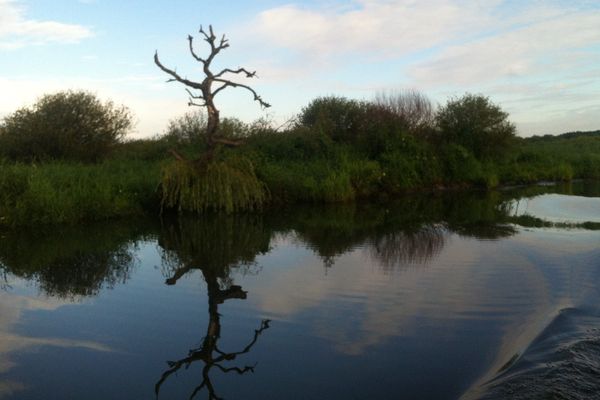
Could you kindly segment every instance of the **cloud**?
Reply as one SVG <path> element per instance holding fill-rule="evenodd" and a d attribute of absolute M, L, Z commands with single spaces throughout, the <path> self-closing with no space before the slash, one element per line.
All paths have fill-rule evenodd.
<path fill-rule="evenodd" d="M 600 8 L 597 2 L 584 1 L 566 2 L 558 0 L 517 2 L 505 0 L 478 2 L 458 0 L 357 0 L 345 5 L 328 2 L 319 6 L 285 5 L 262 11 L 251 23 L 243 27 L 259 64 L 262 77 L 273 83 L 302 79 L 304 87 L 318 87 L 320 92 L 333 91 L 362 96 L 374 88 L 413 87 L 424 90 L 441 102 L 449 96 L 470 92 L 484 93 L 502 105 L 509 104 L 508 112 L 515 113 L 517 126 L 528 128 L 521 134 L 558 133 L 576 123 L 578 129 L 598 129 L 600 117 L 585 111 L 600 94 L 597 65 L 600 61 Z M 585 118 L 572 119 L 576 113 L 585 114 Z M 536 91 L 520 90 L 527 87 Z"/>
<path fill-rule="evenodd" d="M 21 321 L 24 313 L 34 311 L 43 311 L 52 312 L 72 302 L 51 298 L 35 297 L 24 295 L 19 295 L 0 292 L 0 374 L 5 374 L 17 365 L 11 358 L 14 353 L 39 347 L 48 346 L 69 348 L 78 347 L 95 351 L 110 352 L 114 350 L 107 346 L 97 342 L 80 340 L 46 337 L 30 337 L 12 333 Z M 0 383 L 0 398 L 12 395 L 27 388 L 20 382 L 3 379 Z"/>
<path fill-rule="evenodd" d="M 409 73 L 413 80 L 424 85 L 432 86 L 444 84 L 461 85 L 469 85 L 502 79 L 565 73 L 570 76 L 589 61 L 590 54 L 583 50 L 600 42 L 600 12 L 590 14 L 581 12 L 542 19 L 538 21 L 534 20 L 525 26 L 521 26 L 508 31 L 462 44 L 448 46 L 431 59 L 413 66 Z"/>
<path fill-rule="evenodd" d="M 435 46 L 468 35 L 473 29 L 481 30 L 490 22 L 483 12 L 483 6 L 476 5 L 466 6 L 472 2 L 439 0 L 409 1 L 400 2 L 392 1 L 362 0 L 354 2 L 354 7 L 337 7 L 314 10 L 292 5 L 283 6 L 267 10 L 259 14 L 256 23 L 257 34 L 265 40 L 277 46 L 296 50 L 313 59 L 334 58 L 341 54 L 372 57 L 396 57 Z"/>
<path fill-rule="evenodd" d="M 90 29 L 80 25 L 62 23 L 54 21 L 40 21 L 32 19 L 28 19 L 25 14 L 25 9 L 16 0 L 0 0 L 0 49 L 6 50 L 19 48 L 31 45 L 38 45 L 50 43 L 76 43 L 93 35 Z"/>

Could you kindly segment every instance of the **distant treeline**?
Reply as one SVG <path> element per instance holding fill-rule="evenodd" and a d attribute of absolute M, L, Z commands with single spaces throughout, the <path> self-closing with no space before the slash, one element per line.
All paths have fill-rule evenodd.
<path fill-rule="evenodd" d="M 236 146 L 222 145 L 208 153 L 205 137 L 206 119 L 202 112 L 190 112 L 171 121 L 165 133 L 149 139 L 125 140 L 125 134 L 133 118 L 126 108 L 102 102 L 87 92 L 66 92 L 45 96 L 32 107 L 18 110 L 0 123 L 0 226 L 46 223 L 69 223 L 148 213 L 225 211 L 234 212 L 261 209 L 273 204 L 350 202 L 359 200 L 386 201 L 412 191 L 475 187 L 489 189 L 502 184 L 525 184 L 542 180 L 567 181 L 576 178 L 600 179 L 600 132 L 575 132 L 555 137 L 519 138 L 504 111 L 485 96 L 469 94 L 451 99 L 437 110 L 427 97 L 417 91 L 379 94 L 373 101 L 361 101 L 335 96 L 317 98 L 303 108 L 296 118 L 282 127 L 261 119 L 249 125 L 234 118 L 221 119 L 218 137 Z"/>
<path fill-rule="evenodd" d="M 552 135 L 548 134 L 540 136 L 537 135 L 526 138 L 526 140 L 534 141 L 547 140 L 551 140 L 570 139 L 582 137 L 600 137 L 600 130 L 596 130 L 594 131 L 578 131 L 568 132 L 557 135 Z"/>

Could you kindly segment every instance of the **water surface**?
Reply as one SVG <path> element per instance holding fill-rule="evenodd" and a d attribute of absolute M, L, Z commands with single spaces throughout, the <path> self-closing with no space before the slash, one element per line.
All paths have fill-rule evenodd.
<path fill-rule="evenodd" d="M 82 227 L 66 227 L 0 233 L 0 263 L 2 275 L 0 297 L 0 398 L 15 399 L 133 399 L 157 398 L 294 399 L 361 399 L 386 398 L 427 399 L 545 397 L 592 398 L 600 391 L 598 351 L 600 340 L 600 231 L 596 227 L 600 191 L 595 183 L 580 182 L 573 185 L 528 188 L 489 193 L 418 194 L 384 204 L 289 208 L 256 215 L 125 221 Z M 577 206 L 583 197 L 591 205 L 583 210 Z"/>

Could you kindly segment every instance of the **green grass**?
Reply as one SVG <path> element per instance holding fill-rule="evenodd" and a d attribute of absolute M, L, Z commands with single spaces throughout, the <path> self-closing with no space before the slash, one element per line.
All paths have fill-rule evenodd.
<path fill-rule="evenodd" d="M 108 161 L 101 164 L 83 164 L 56 162 L 41 164 L 0 164 L 0 224 L 10 226 L 23 225 L 74 223 L 140 214 L 158 209 L 157 185 L 160 175 L 160 163 L 137 161 Z"/>
<path fill-rule="evenodd" d="M 478 160 L 468 149 L 456 144 L 441 146 L 400 133 L 387 137 L 377 136 L 379 150 L 365 149 L 363 137 L 359 144 L 335 142 L 324 133 L 298 128 L 285 132 L 264 132 L 249 138 L 244 146 L 233 149 L 221 149 L 216 153 L 214 162 L 202 173 L 181 167 L 168 152 L 173 148 L 190 159 L 203 153 L 198 146 L 172 143 L 163 139 L 150 139 L 122 143 L 111 158 L 99 164 L 83 164 L 75 162 L 49 162 L 38 164 L 0 162 L 0 225 L 16 226 L 46 224 L 69 224 L 149 213 L 157 215 L 162 207 L 194 212 L 220 211 L 237 212 L 261 208 L 270 203 L 348 203 L 363 199 L 387 199 L 408 191 L 445 187 L 477 187 L 488 189 L 499 185 L 524 184 L 540 181 L 569 181 L 576 178 L 600 179 L 600 135 L 522 139 L 500 160 Z"/>

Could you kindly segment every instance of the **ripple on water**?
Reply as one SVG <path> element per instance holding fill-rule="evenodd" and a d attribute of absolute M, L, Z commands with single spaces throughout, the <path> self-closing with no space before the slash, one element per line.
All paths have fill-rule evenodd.
<path fill-rule="evenodd" d="M 516 358 L 512 365 L 507 366 L 485 386 L 481 399 L 600 399 L 600 313 L 596 310 L 592 311 L 574 308 L 569 308 L 561 311 L 548 327 L 538 336 L 521 357 Z"/>

